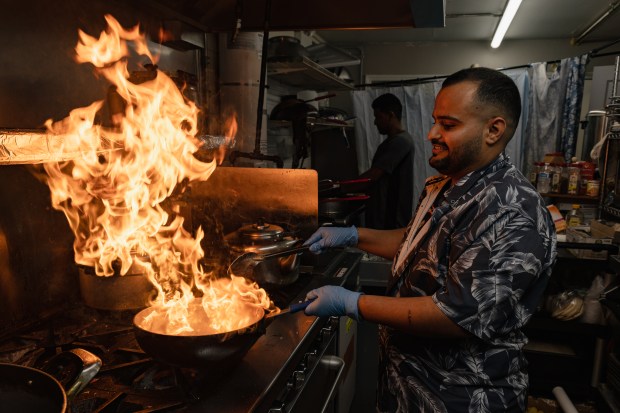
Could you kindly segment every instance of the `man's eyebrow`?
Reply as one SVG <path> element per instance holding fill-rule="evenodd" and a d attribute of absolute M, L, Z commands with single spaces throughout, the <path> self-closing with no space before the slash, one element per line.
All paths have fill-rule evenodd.
<path fill-rule="evenodd" d="M 441 115 L 434 118 L 437 120 L 448 120 L 458 122 L 460 122 L 461 121 L 457 118 L 447 115 Z"/>

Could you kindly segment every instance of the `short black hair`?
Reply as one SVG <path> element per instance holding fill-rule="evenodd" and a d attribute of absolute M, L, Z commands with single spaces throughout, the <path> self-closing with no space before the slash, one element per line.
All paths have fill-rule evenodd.
<path fill-rule="evenodd" d="M 491 105 L 500 110 L 501 115 L 505 117 L 508 125 L 509 131 L 508 137 L 511 138 L 515 131 L 521 114 L 521 98 L 517 87 L 512 79 L 503 73 L 497 70 L 484 67 L 475 67 L 461 70 L 447 77 L 442 84 L 442 88 L 466 81 L 474 82 L 478 84 L 478 88 L 476 94 L 476 99 L 479 103 Z"/>
<path fill-rule="evenodd" d="M 390 93 L 385 93 L 376 98 L 372 103 L 372 108 L 386 113 L 391 112 L 397 117 L 400 121 L 402 117 L 402 105 L 399 99 L 394 95 Z"/>

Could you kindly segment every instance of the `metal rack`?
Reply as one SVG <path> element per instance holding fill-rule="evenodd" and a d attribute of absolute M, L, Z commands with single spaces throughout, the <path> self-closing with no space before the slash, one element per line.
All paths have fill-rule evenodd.
<path fill-rule="evenodd" d="M 618 83 L 620 72 L 620 56 L 617 56 L 615 64 L 614 77 L 612 88 L 612 94 L 609 98 L 609 102 L 606 106 L 605 114 L 606 120 L 605 150 L 601 184 L 601 194 L 599 198 L 599 219 L 603 212 L 615 218 L 620 218 L 620 208 L 613 205 L 608 199 L 611 191 L 608 191 L 607 181 L 610 174 L 610 162 L 612 155 L 619 155 L 611 150 L 617 149 L 617 145 L 620 140 L 620 97 L 618 94 Z M 616 175 L 615 179 L 619 178 Z"/>

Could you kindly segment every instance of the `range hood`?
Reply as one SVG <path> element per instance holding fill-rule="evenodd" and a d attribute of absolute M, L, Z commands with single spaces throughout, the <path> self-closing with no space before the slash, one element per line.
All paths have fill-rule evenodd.
<path fill-rule="evenodd" d="M 263 31 L 267 20 L 269 31 L 340 29 L 430 28 L 445 27 L 445 0 L 384 0 L 379 2 L 372 0 L 320 0 L 304 1 L 278 0 L 197 0 L 193 1 L 157 0 L 142 3 L 158 9 L 161 14 L 182 20 L 206 32 L 253 31 Z"/>

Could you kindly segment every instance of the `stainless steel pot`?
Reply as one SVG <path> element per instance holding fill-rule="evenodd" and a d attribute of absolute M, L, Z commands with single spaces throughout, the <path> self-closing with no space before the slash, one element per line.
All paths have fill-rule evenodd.
<path fill-rule="evenodd" d="M 243 254 L 252 253 L 259 255 L 264 255 L 290 249 L 302 241 L 286 233 L 282 227 L 260 221 L 256 223 L 244 226 L 226 237 L 231 249 L 233 259 Z M 267 258 L 260 261 L 251 272 L 242 275 L 255 281 L 260 285 L 264 284 L 287 285 L 296 281 L 299 275 L 299 253 L 292 253 L 286 256 Z"/>
<path fill-rule="evenodd" d="M 98 309 L 105 310 L 126 310 L 143 308 L 147 306 L 151 295 L 155 293 L 153 285 L 145 274 L 143 269 L 139 266 L 134 264 L 130 268 L 127 274 L 121 275 L 118 273 L 108 277 L 96 275 L 94 268 L 87 266 L 79 266 L 79 280 L 81 296 L 87 306 Z"/>

